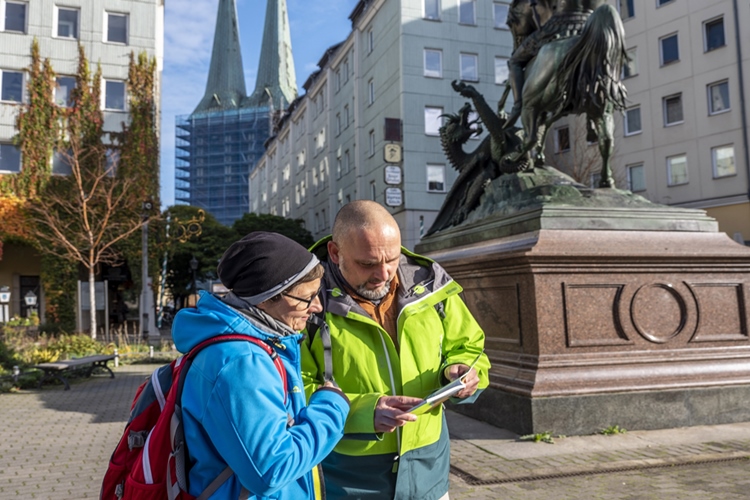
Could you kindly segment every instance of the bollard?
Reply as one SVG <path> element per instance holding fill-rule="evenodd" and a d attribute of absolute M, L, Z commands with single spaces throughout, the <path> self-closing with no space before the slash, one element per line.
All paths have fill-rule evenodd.
<path fill-rule="evenodd" d="M 13 375 L 14 385 L 16 385 L 18 383 L 18 379 L 20 375 L 20 371 L 19 366 L 15 365 L 13 367 Z"/>
<path fill-rule="evenodd" d="M 114 362 L 114 366 L 116 369 L 119 365 L 119 355 L 118 350 L 116 347 L 114 350 L 114 357 L 115 355 Z"/>
<path fill-rule="evenodd" d="M 152 358 L 154 357 L 154 348 L 155 347 L 151 346 L 149 348 L 149 357 Z"/>

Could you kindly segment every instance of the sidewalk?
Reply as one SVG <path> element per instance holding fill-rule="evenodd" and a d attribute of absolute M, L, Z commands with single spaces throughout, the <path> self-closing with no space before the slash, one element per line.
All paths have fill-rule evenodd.
<path fill-rule="evenodd" d="M 97 499 L 102 478 L 110 455 L 122 432 L 136 388 L 157 366 L 153 365 L 132 365 L 118 367 L 114 381 L 105 375 L 73 382 L 70 391 L 63 391 L 61 386 L 47 386 L 43 390 L 0 395 L 0 498 Z M 654 431 L 630 431 L 621 435 L 556 438 L 554 444 L 521 441 L 515 434 L 449 411 L 448 417 L 452 441 L 451 500 L 462 500 L 466 485 L 486 485 L 563 476 L 666 466 L 677 464 L 732 460 L 750 457 L 750 423 L 734 424 Z"/>
<path fill-rule="evenodd" d="M 451 466 L 453 474 L 469 484 L 480 485 L 533 480 L 574 475 L 621 471 L 677 465 L 714 462 L 750 458 L 750 423 L 743 423 L 646 431 L 631 431 L 621 434 L 554 438 L 554 444 L 521 440 L 517 434 L 507 431 L 453 412 L 447 412 L 451 437 Z"/>

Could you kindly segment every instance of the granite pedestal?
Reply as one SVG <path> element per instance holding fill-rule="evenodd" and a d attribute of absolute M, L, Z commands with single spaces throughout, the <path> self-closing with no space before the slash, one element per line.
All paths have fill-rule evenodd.
<path fill-rule="evenodd" d="M 439 261 L 464 289 L 464 299 L 486 333 L 486 350 L 491 360 L 490 387 L 475 405 L 456 407 L 459 411 L 520 433 L 551 432 L 565 434 L 587 434 L 616 424 L 631 430 L 750 421 L 750 340 L 747 323 L 750 276 L 750 250 L 717 230 L 716 222 L 702 211 L 656 206 L 615 190 L 597 190 L 584 194 L 589 200 L 570 201 L 568 197 L 556 198 L 555 194 L 540 195 L 536 186 L 525 192 L 537 201 L 479 216 L 478 220 L 425 237 L 416 250 Z M 631 206 L 587 206 L 596 197 L 632 200 Z M 522 176 L 502 182 L 519 182 Z"/>

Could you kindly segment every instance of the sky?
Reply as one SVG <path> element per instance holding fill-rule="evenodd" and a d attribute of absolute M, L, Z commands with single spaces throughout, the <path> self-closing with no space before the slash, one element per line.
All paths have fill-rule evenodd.
<path fill-rule="evenodd" d="M 163 209 L 174 204 L 175 116 L 189 115 L 195 108 L 204 94 L 213 41 L 217 10 L 219 0 L 170 0 L 165 3 L 165 20 L 164 61 L 161 96 L 161 201 Z M 292 47 L 299 95 L 305 93 L 301 86 L 317 68 L 317 64 L 327 48 L 346 39 L 351 31 L 351 24 L 348 17 L 359 0 L 287 0 Z M 255 83 L 267 0 L 236 0 L 243 62 L 247 91 L 252 93 Z"/>

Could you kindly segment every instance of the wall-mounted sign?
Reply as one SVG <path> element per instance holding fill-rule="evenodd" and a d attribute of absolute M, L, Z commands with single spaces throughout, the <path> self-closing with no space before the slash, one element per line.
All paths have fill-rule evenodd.
<path fill-rule="evenodd" d="M 400 163 L 402 160 L 402 149 L 400 145 L 391 143 L 384 146 L 384 158 L 387 163 Z"/>
<path fill-rule="evenodd" d="M 403 201 L 402 190 L 399 188 L 387 188 L 385 191 L 385 201 L 386 205 L 392 207 L 396 207 L 402 205 Z"/>
<path fill-rule="evenodd" d="M 387 165 L 385 168 L 385 183 L 391 185 L 396 185 L 401 183 L 402 176 L 401 173 L 401 169 L 399 166 L 391 165 Z"/>

